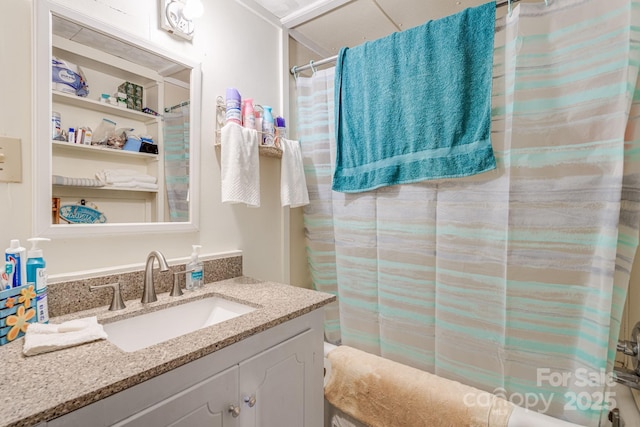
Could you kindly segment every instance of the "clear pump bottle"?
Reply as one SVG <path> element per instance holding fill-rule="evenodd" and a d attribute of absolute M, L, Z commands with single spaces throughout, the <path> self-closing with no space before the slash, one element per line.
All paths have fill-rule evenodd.
<path fill-rule="evenodd" d="M 201 288 L 203 284 L 203 265 L 199 258 L 199 252 L 201 248 L 201 245 L 192 245 L 193 251 L 191 255 L 191 260 L 186 266 L 186 270 L 189 271 L 186 275 L 186 289 L 192 291 Z"/>

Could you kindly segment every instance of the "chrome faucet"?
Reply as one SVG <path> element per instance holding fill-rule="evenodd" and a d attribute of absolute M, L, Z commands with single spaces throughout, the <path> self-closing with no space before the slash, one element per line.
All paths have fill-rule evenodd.
<path fill-rule="evenodd" d="M 616 346 L 616 351 L 631 357 L 632 359 L 634 369 L 633 370 L 622 367 L 614 367 L 614 380 L 631 388 L 640 390 L 640 348 L 639 344 L 640 338 L 640 321 L 634 327 L 632 332 L 630 341 L 619 340 Z"/>
<path fill-rule="evenodd" d="M 151 251 L 147 257 L 143 280 L 143 292 L 141 302 L 144 303 L 148 303 L 157 301 L 157 299 L 153 277 L 153 273 L 154 259 L 157 259 L 161 271 L 168 271 L 169 267 L 163 254 L 158 251 Z"/>

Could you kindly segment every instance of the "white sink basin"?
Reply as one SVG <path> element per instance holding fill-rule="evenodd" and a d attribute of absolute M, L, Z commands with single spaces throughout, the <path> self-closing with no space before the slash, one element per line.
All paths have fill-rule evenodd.
<path fill-rule="evenodd" d="M 104 329 L 108 335 L 108 340 L 115 345 L 126 352 L 133 352 L 168 340 L 239 316 L 254 311 L 254 307 L 216 297 L 210 297 L 125 319 L 104 325 Z"/>

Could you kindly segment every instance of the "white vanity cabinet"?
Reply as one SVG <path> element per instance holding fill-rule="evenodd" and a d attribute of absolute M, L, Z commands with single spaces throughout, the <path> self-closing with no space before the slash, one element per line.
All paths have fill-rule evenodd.
<path fill-rule="evenodd" d="M 47 427 L 94 426 L 172 426 L 197 427 L 202 426 L 239 427 L 270 426 L 297 427 L 320 427 L 323 423 L 323 353 L 322 310 L 317 310 L 286 322 L 109 397 L 48 422 Z"/>
<path fill-rule="evenodd" d="M 238 367 L 234 366 L 168 398 L 125 419 L 113 425 L 116 426 L 138 427 L 159 426 L 190 427 L 204 426 L 213 427 L 234 427 L 238 425 L 237 419 L 240 414 L 241 408 L 236 409 L 236 398 L 238 391 Z"/>

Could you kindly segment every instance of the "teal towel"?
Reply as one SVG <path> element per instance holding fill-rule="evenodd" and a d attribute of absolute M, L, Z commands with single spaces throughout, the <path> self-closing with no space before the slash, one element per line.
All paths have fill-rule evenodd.
<path fill-rule="evenodd" d="M 496 165 L 490 139 L 491 109 L 491 92 L 496 4 L 492 2 L 447 17 L 352 48 L 342 48 L 337 59 L 335 83 L 336 121 L 336 166 L 333 179 L 333 190 L 343 192 L 362 192 L 389 185 L 417 182 L 432 179 L 468 176 L 494 169 Z"/>

